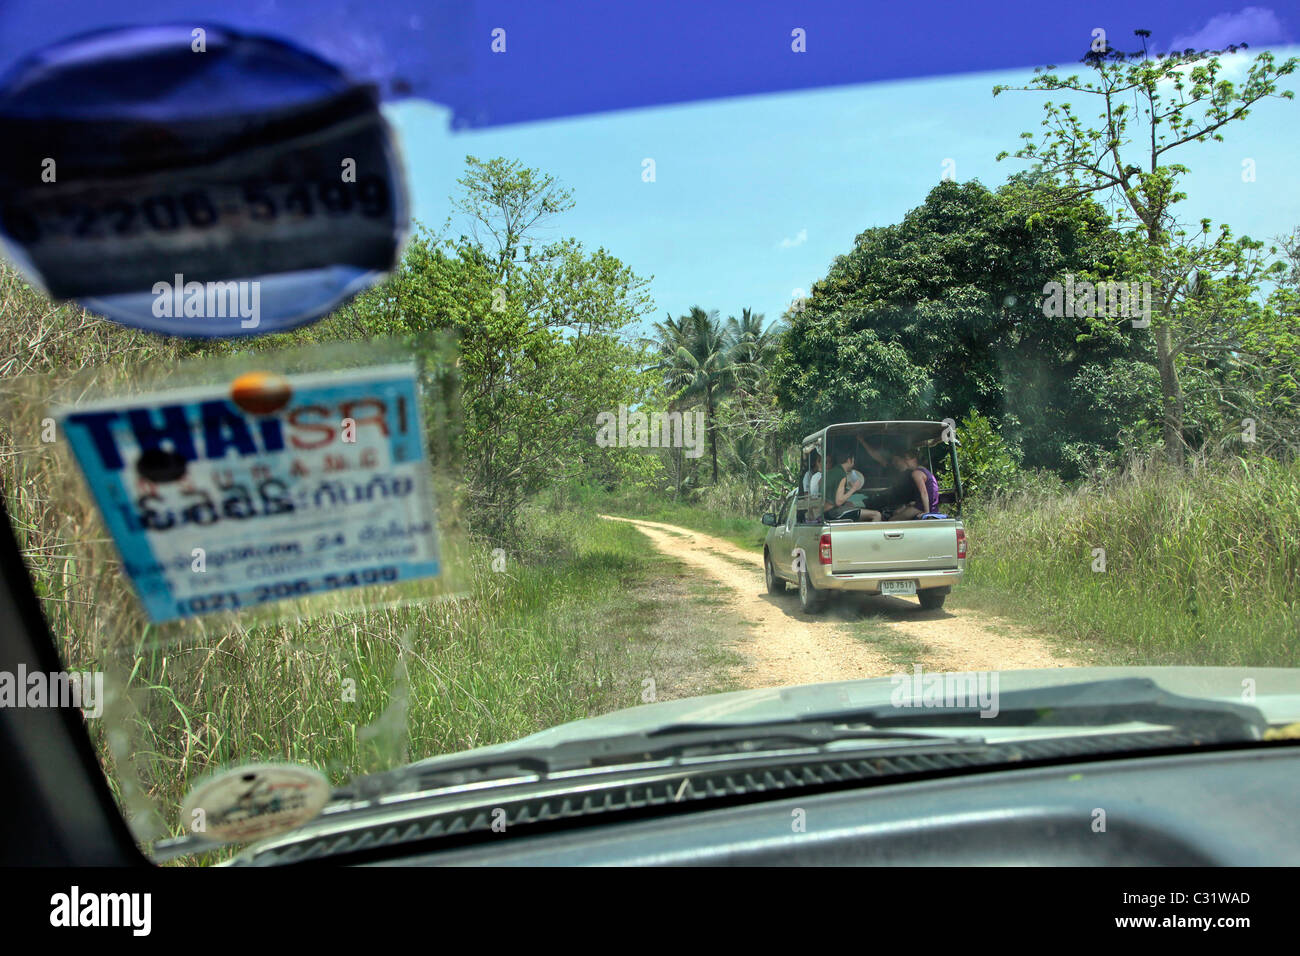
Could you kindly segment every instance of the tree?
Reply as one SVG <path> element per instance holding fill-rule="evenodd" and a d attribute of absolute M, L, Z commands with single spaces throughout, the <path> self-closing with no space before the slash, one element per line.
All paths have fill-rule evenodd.
<path fill-rule="evenodd" d="M 994 96 L 1008 90 L 1075 93 L 1098 103 L 1098 126 L 1085 125 L 1070 102 L 1045 102 L 1042 140 L 1028 132 L 1020 134 L 1024 144 L 1014 153 L 1002 152 L 998 160 L 1012 156 L 1033 162 L 1068 187 L 1062 201 L 1071 202 L 1086 196 L 1100 196 L 1110 204 L 1118 224 L 1135 230 L 1142 240 L 1131 265 L 1160 290 L 1153 298 L 1151 319 L 1163 400 L 1163 435 L 1168 455 L 1181 462 L 1184 452 L 1184 395 L 1179 376 L 1178 355 L 1192 345 L 1178 301 L 1191 275 L 1214 270 L 1217 247 L 1207 260 L 1196 257 L 1196 239 L 1178 226 L 1174 206 L 1187 196 L 1177 188 L 1188 167 L 1172 160 L 1172 152 L 1192 142 L 1223 141 L 1223 128 L 1248 117 L 1252 106 L 1268 97 L 1292 98 L 1291 91 L 1278 92 L 1277 80 L 1294 72 L 1298 61 L 1294 57 L 1279 65 L 1268 51 L 1256 56 L 1240 86 L 1225 78 L 1220 51 L 1184 51 L 1151 57 L 1146 50 L 1147 30 L 1137 30 L 1143 50 L 1132 54 L 1110 49 L 1103 38 L 1082 58 L 1095 77 L 1059 76 L 1054 65 L 1039 69 L 1028 87 L 994 86 Z M 1246 246 L 1228 254 L 1230 265 L 1252 251 Z"/>
<path fill-rule="evenodd" d="M 525 241 L 534 235 L 533 231 L 548 219 L 571 209 L 574 204 L 571 192 L 560 186 L 553 176 L 527 167 L 518 161 L 498 157 L 485 162 L 471 155 L 466 157 L 467 172 L 456 181 L 464 191 L 452 201 L 452 208 L 467 218 L 473 243 L 492 254 L 494 276 L 500 280 L 514 264 Z M 522 250 L 527 258 L 531 253 L 531 246 Z"/>
<path fill-rule="evenodd" d="M 1267 451 L 1277 454 L 1300 452 L 1300 232 L 1299 228 L 1277 239 L 1282 251 L 1277 263 L 1276 283 L 1263 308 L 1253 310 L 1241 323 L 1240 338 L 1242 352 L 1252 360 L 1242 366 L 1241 387 L 1243 398 L 1245 433 L 1257 439 Z"/>
<path fill-rule="evenodd" d="M 1020 487 L 1024 476 L 1020 468 L 1020 451 L 1003 440 L 992 421 L 975 410 L 958 423 L 957 430 L 960 441 L 960 467 L 964 496 L 971 498 L 985 498 L 996 494 L 1009 492 Z"/>
<path fill-rule="evenodd" d="M 859 235 L 852 249 L 836 258 L 783 338 L 771 375 L 779 403 L 793 415 L 786 437 L 796 439 L 833 421 L 960 417 L 973 409 L 1000 422 L 1009 439 L 1024 449 L 1029 466 L 1071 470 L 1074 460 L 1064 451 L 1069 444 L 1102 441 L 1092 431 L 1089 398 L 1074 386 L 1084 367 L 1144 357 L 1147 334 L 1125 335 L 1113 328 L 1097 330 L 1083 317 L 1045 315 L 1041 303 L 1044 284 L 1069 272 L 1116 270 L 1123 261 L 1123 249 L 1103 207 L 1085 200 L 1066 205 L 1056 201 L 1061 188 L 1042 174 L 1018 175 L 995 192 L 978 183 L 941 182 L 898 224 L 870 229 Z"/>
<path fill-rule="evenodd" d="M 746 437 L 753 437 L 759 453 L 750 464 L 757 464 L 764 456 L 777 463 L 777 431 L 780 419 L 771 385 L 770 369 L 782 336 L 788 328 L 788 323 L 781 319 L 765 326 L 764 316 L 744 307 L 739 319 L 733 316 L 727 319 L 726 334 L 731 363 L 736 370 L 732 396 L 738 415 L 732 426 L 741 429 Z M 743 446 L 748 452 L 753 446 L 747 443 Z"/>
<path fill-rule="evenodd" d="M 640 370 L 641 354 L 619 336 L 651 308 L 646 282 L 604 248 L 589 253 L 575 238 L 542 243 L 533 233 L 569 204 L 568 195 L 550 177 L 502 158 L 484 162 L 468 157 L 469 172 L 460 181 L 464 191 L 453 203 L 476 223 L 477 235 L 453 240 L 424 231 L 410 243 L 402 267 L 391 281 L 360 298 L 352 320 L 353 331 L 402 332 L 415 336 L 438 331 L 454 332 L 459 344 L 458 371 L 464 427 L 454 450 L 460 459 L 471 522 L 479 532 L 495 537 L 510 535 L 519 505 L 542 487 L 581 475 L 611 451 L 595 446 L 597 414 L 644 400 L 655 383 Z M 513 251 L 528 248 L 528 256 L 518 261 Z"/>
<path fill-rule="evenodd" d="M 715 310 L 710 312 L 696 306 L 678 320 L 669 315 L 666 321 L 653 324 L 654 335 L 648 342 L 660 359 L 654 368 L 663 376 L 664 387 L 673 395 L 674 402 L 687 406 L 700 402 L 705 406 L 707 431 L 710 445 L 713 482 L 718 480 L 717 413 L 718 403 L 736 381 L 736 368 L 727 336 Z"/>

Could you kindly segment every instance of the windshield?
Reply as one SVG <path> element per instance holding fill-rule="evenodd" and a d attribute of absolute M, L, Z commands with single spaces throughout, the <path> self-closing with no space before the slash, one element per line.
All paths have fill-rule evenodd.
<path fill-rule="evenodd" d="M 4 129 L 66 133 L 47 194 L 2 160 L 0 486 L 13 533 L 115 798 L 141 847 L 207 834 L 186 863 L 217 863 L 260 836 L 255 808 L 284 797 L 305 822 L 369 776 L 550 731 L 529 745 L 565 744 L 565 764 L 537 758 L 530 773 L 577 767 L 602 737 L 859 715 L 835 746 L 860 746 L 867 726 L 898 748 L 943 736 L 991 743 L 1172 728 L 1202 700 L 1229 709 L 1196 718 L 1245 741 L 1300 718 L 1268 696 L 1300 694 L 1300 205 L 1287 173 L 1300 146 L 1294 49 L 1229 16 L 1178 35 L 1148 35 L 1138 20 L 1100 40 L 1084 31 L 1058 62 L 705 98 L 583 113 L 465 123 L 423 86 L 395 99 L 403 62 L 357 77 L 342 42 L 296 38 L 310 57 L 239 47 L 268 72 L 218 77 L 229 98 L 198 112 L 171 88 L 152 97 L 129 86 L 78 102 L 87 75 L 0 102 Z M 779 747 L 727 734 L 654 749 L 664 759 Z M 1142 677 L 1097 711 L 1070 711 L 1063 687 Z M 134 54 L 174 70 L 166 36 L 138 39 Z M 74 156 L 93 131 L 124 167 Z M 222 791 L 224 772 L 268 775 Z M 937 713 L 888 717 L 890 703 Z M 1034 705 L 997 706 L 1012 689 Z"/>

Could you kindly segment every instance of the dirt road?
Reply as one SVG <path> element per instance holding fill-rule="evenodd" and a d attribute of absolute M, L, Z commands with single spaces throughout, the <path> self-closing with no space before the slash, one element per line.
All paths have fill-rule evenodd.
<path fill-rule="evenodd" d="M 913 599 L 873 596 L 844 596 L 836 599 L 816 618 L 802 613 L 793 589 L 785 595 L 767 595 L 763 577 L 762 556 L 708 535 L 674 525 L 602 515 L 635 525 L 660 552 L 673 556 L 715 582 L 724 609 L 748 625 L 750 634 L 732 647 L 748 661 L 734 677 L 741 687 L 758 688 L 892 675 L 916 663 L 933 670 L 970 671 L 1062 667 L 1080 663 L 1053 653 L 1043 642 L 1016 625 L 959 608 L 922 612 Z"/>

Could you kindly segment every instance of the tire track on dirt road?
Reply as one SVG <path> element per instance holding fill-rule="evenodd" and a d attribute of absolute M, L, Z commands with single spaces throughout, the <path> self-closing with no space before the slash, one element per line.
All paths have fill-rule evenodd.
<path fill-rule="evenodd" d="M 658 550 L 694 568 L 715 583 L 725 611 L 736 616 L 750 626 L 751 634 L 731 647 L 749 662 L 735 677 L 742 688 L 762 688 L 884 676 L 898 670 L 878 650 L 834 624 L 805 617 L 780 598 L 765 593 L 761 558 L 722 540 L 671 525 L 604 515 L 600 517 L 632 523 Z M 753 569 L 732 563 L 738 559 Z"/>
<path fill-rule="evenodd" d="M 751 634 L 731 647 L 749 660 L 735 679 L 744 688 L 760 688 L 894 675 L 914 662 L 932 670 L 969 671 L 1064 667 L 1082 663 L 1057 654 L 1041 640 L 1012 623 L 955 607 L 923 613 L 913 601 L 890 597 L 855 595 L 836 598 L 822 615 L 812 617 L 800 611 L 796 594 L 768 595 L 764 584 L 762 556 L 710 535 L 665 523 L 600 515 L 634 525 L 661 552 L 683 562 L 714 582 L 724 609 L 750 626 Z M 890 642 L 922 645 L 925 651 L 917 661 L 902 661 L 880 644 L 859 635 L 880 627 Z M 867 627 L 854 621 L 854 611 L 871 616 Z"/>

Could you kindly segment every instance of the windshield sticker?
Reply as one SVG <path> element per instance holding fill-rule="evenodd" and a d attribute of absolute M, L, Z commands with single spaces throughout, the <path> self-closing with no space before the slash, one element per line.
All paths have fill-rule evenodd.
<path fill-rule="evenodd" d="M 293 765 L 263 764 L 236 768 L 221 772 L 196 787 L 181 804 L 181 824 L 194 835 L 216 842 L 248 842 L 293 829 L 316 817 L 329 801 L 331 789 L 326 777 L 315 769 Z"/>
<path fill-rule="evenodd" d="M 268 371 L 243 374 L 225 387 L 202 387 L 60 409 L 55 413 L 148 616 L 155 622 L 242 608 L 334 590 L 438 575 L 439 559 L 435 504 L 426 457 L 414 363 L 285 377 Z"/>
<path fill-rule="evenodd" d="M 91 310 L 128 326 L 179 336 L 220 337 L 280 332 L 320 317 L 376 280 L 397 261 L 409 218 L 399 151 L 373 88 L 356 84 L 321 60 L 282 42 L 211 28 L 153 27 L 108 32 L 67 42 L 35 55 L 6 78 L 0 93 L 0 133 L 7 145 L 0 162 L 0 247 L 54 299 L 75 298 Z"/>

